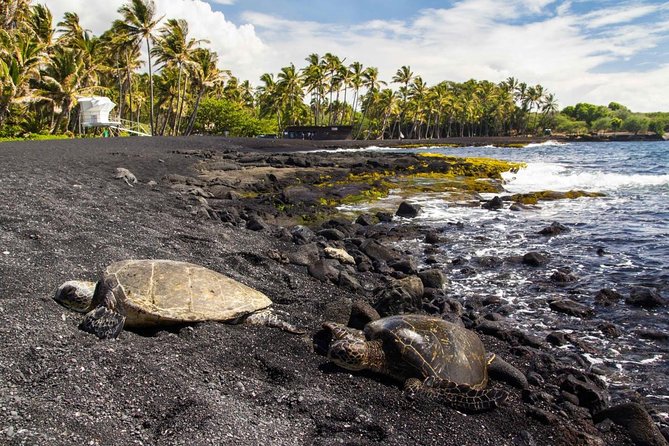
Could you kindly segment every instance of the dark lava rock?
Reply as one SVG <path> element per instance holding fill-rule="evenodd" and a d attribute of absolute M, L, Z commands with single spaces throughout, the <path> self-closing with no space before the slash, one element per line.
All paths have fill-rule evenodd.
<path fill-rule="evenodd" d="M 538 252 L 529 252 L 523 256 L 522 262 L 526 265 L 536 267 L 545 266 L 548 262 L 548 257 L 545 255 Z"/>
<path fill-rule="evenodd" d="M 593 310 L 589 307 L 569 299 L 558 299 L 560 300 L 551 301 L 549 304 L 550 308 L 554 311 L 560 312 L 569 315 L 582 318 L 590 317 L 594 314 Z"/>
<path fill-rule="evenodd" d="M 536 336 L 525 333 L 518 329 L 513 328 L 502 322 L 483 320 L 474 328 L 479 332 L 496 337 L 502 340 L 513 343 L 538 348 L 542 348 L 546 345 L 541 339 Z"/>
<path fill-rule="evenodd" d="M 631 289 L 630 291 L 630 295 L 625 301 L 625 303 L 630 305 L 647 308 L 652 308 L 666 305 L 667 303 L 656 289 L 647 287 L 638 286 Z"/>
<path fill-rule="evenodd" d="M 667 446 L 667 442 L 658 428 L 648 413 L 642 406 L 637 403 L 623 403 L 603 410 L 593 415 L 593 422 L 598 423 L 608 419 L 625 428 L 635 445 L 640 446 Z"/>
<path fill-rule="evenodd" d="M 424 291 L 423 284 L 417 276 L 410 276 L 403 279 L 397 280 L 391 283 L 389 287 L 381 291 L 373 305 L 382 317 L 398 314 L 419 312 L 422 308 L 423 304 L 422 298 Z"/>
<path fill-rule="evenodd" d="M 401 256 L 398 252 L 386 246 L 375 240 L 369 239 L 364 241 L 360 247 L 361 251 L 365 253 L 370 259 L 375 260 L 380 260 L 386 262 L 397 259 Z"/>
<path fill-rule="evenodd" d="M 308 271 L 310 275 L 322 281 L 337 281 L 339 278 L 339 270 L 335 267 L 340 264 L 336 260 L 330 259 L 320 259 L 313 263 L 308 266 Z"/>
<path fill-rule="evenodd" d="M 559 418 L 558 416 L 547 411 L 534 406 L 528 406 L 526 410 L 527 415 L 547 425 L 555 425 L 559 423 Z"/>
<path fill-rule="evenodd" d="M 596 295 L 594 299 L 596 304 L 604 306 L 610 306 L 623 299 L 623 295 L 614 290 L 610 289 L 601 289 Z"/>
<path fill-rule="evenodd" d="M 312 230 L 305 226 L 297 225 L 291 229 L 291 235 L 292 233 L 294 243 L 301 245 L 307 244 L 314 240 L 316 236 Z"/>
<path fill-rule="evenodd" d="M 388 222 L 392 222 L 393 218 L 393 214 L 386 212 L 378 212 L 377 211 L 376 216 L 380 223 L 381 222 L 388 223 Z"/>
<path fill-rule="evenodd" d="M 431 231 L 426 234 L 425 237 L 424 241 L 425 243 L 433 245 L 441 243 L 441 238 L 439 233 L 435 231 Z"/>
<path fill-rule="evenodd" d="M 257 231 L 265 230 L 269 228 L 269 227 L 260 216 L 251 216 L 247 222 L 246 224 L 246 228 L 250 230 Z"/>
<path fill-rule="evenodd" d="M 390 267 L 397 271 L 400 271 L 406 274 L 412 275 L 417 273 L 417 263 L 414 257 L 405 257 L 398 259 L 390 260 L 387 262 Z"/>
<path fill-rule="evenodd" d="M 597 328 L 608 338 L 616 338 L 621 336 L 622 334 L 621 330 L 615 325 L 609 322 L 604 322 L 599 324 Z"/>
<path fill-rule="evenodd" d="M 364 329 L 366 324 L 372 321 L 380 319 L 379 313 L 370 305 L 366 302 L 361 300 L 357 300 L 353 302 L 350 311 L 348 326 L 360 330 Z"/>
<path fill-rule="evenodd" d="M 661 341 L 665 341 L 669 340 L 669 332 L 659 330 L 649 329 L 640 329 L 635 331 L 635 334 L 642 338 L 652 340 Z"/>
<path fill-rule="evenodd" d="M 307 266 L 316 262 L 319 258 L 319 251 L 318 247 L 316 243 L 310 243 L 305 245 L 301 245 L 294 251 L 286 253 L 286 256 L 291 264 L 303 266 Z"/>
<path fill-rule="evenodd" d="M 606 407 L 609 397 L 605 389 L 603 383 L 601 386 L 584 373 L 575 372 L 567 375 L 562 379 L 560 386 L 561 390 L 568 392 L 577 396 L 581 406 L 587 408 L 592 412 L 598 411 Z"/>
<path fill-rule="evenodd" d="M 421 280 L 425 288 L 432 288 L 440 290 L 444 289 L 448 281 L 448 280 L 442 270 L 438 269 L 430 269 L 419 272 L 418 276 Z"/>
<path fill-rule="evenodd" d="M 319 201 L 322 196 L 322 193 L 312 187 L 301 185 L 291 186 L 282 189 L 281 198 L 284 203 L 294 205 L 315 204 L 319 204 Z"/>
<path fill-rule="evenodd" d="M 546 227 L 539 231 L 539 234 L 550 236 L 554 236 L 569 231 L 570 229 L 558 222 L 553 222 L 550 226 Z"/>
<path fill-rule="evenodd" d="M 478 257 L 476 260 L 479 265 L 485 268 L 493 269 L 491 268 L 497 268 L 505 262 L 500 257 L 494 256 L 485 256 L 483 257 Z"/>
<path fill-rule="evenodd" d="M 337 229 L 333 228 L 326 228 L 328 229 L 323 229 L 317 232 L 317 235 L 321 236 L 327 239 L 327 240 L 338 241 L 344 240 L 345 236 L 345 234 L 341 231 Z"/>
<path fill-rule="evenodd" d="M 550 333 L 546 336 L 546 340 L 552 345 L 557 346 L 563 346 L 569 343 L 565 333 L 557 331 L 555 331 Z"/>
<path fill-rule="evenodd" d="M 485 202 L 481 207 L 485 209 L 492 210 L 498 210 L 503 208 L 503 203 L 502 199 L 498 196 L 495 196 L 494 198 L 489 201 Z"/>
<path fill-rule="evenodd" d="M 519 211 L 523 211 L 531 208 L 521 203 L 514 202 L 509 208 L 509 210 L 518 212 Z"/>
<path fill-rule="evenodd" d="M 398 210 L 396 211 L 396 215 L 401 217 L 410 218 L 415 218 L 419 213 L 421 209 L 420 205 L 413 204 L 403 201 L 399 206 Z"/>
<path fill-rule="evenodd" d="M 573 282 L 578 280 L 576 276 L 570 273 L 565 272 L 561 271 L 556 271 L 551 275 L 550 280 L 557 283 L 568 283 Z"/>
<path fill-rule="evenodd" d="M 361 214 L 356 218 L 355 223 L 356 223 L 362 226 L 369 226 L 373 225 L 373 219 L 371 215 L 364 213 L 366 214 Z"/>
<path fill-rule="evenodd" d="M 338 283 L 341 287 L 349 290 L 356 293 L 362 291 L 362 287 L 357 279 L 345 271 L 340 271 L 339 274 Z"/>

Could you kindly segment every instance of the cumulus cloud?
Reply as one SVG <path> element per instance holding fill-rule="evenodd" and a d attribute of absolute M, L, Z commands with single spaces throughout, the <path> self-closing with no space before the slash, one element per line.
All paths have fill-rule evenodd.
<path fill-rule="evenodd" d="M 155 0 L 157 17 L 185 19 L 189 24 L 190 36 L 196 39 L 205 39 L 210 42 L 205 45 L 218 53 L 222 65 L 226 68 L 243 73 L 248 66 L 253 66 L 255 62 L 266 50 L 265 46 L 256 34 L 254 26 L 250 24 L 237 25 L 227 20 L 222 12 L 214 11 L 209 3 L 201 0 Z M 82 26 L 98 35 L 108 29 L 113 21 L 120 18 L 117 11 L 124 4 L 128 4 L 127 0 L 43 0 L 54 15 L 54 22 L 60 21 L 65 12 L 75 12 L 79 15 Z M 219 3 L 231 4 L 234 0 L 219 0 Z"/>
<path fill-rule="evenodd" d="M 668 64 L 660 57 L 650 69 L 627 69 L 612 73 L 599 73 L 605 64 L 608 71 L 617 63 L 658 47 L 669 39 L 666 23 L 660 20 L 638 24 L 635 20 L 666 11 L 667 3 L 638 3 L 627 7 L 615 6 L 585 15 L 574 13 L 571 2 L 546 0 L 460 0 L 451 7 L 420 10 L 410 21 L 389 21 L 376 20 L 351 26 L 285 20 L 255 12 L 248 12 L 243 15 L 244 20 L 255 25 L 258 35 L 266 42 L 271 42 L 266 61 L 258 69 L 282 66 L 294 61 L 298 67 L 305 56 L 311 53 L 331 52 L 347 58 L 347 62 L 361 61 L 365 66 L 377 66 L 387 82 L 401 65 L 410 65 L 414 73 L 420 74 L 430 85 L 445 80 L 464 81 L 471 78 L 492 80 L 498 82 L 512 76 L 529 84 L 539 83 L 557 96 L 562 106 L 584 101 L 606 104 L 611 101 L 621 102 L 638 111 L 669 110 L 669 97 L 655 93 L 666 88 Z"/>

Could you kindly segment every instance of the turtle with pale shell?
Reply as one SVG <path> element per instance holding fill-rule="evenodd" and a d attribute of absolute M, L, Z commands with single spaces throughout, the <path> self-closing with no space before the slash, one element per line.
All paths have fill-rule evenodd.
<path fill-rule="evenodd" d="M 117 337 L 124 328 L 146 328 L 194 323 L 206 321 L 217 321 L 231 323 L 244 323 L 276 327 L 295 334 L 301 334 L 305 332 L 280 319 L 270 308 L 272 301 L 264 294 L 213 270 L 191 263 L 169 260 L 144 259 L 118 261 L 107 266 L 98 283 L 73 280 L 63 283 L 55 293 L 54 300 L 69 309 L 86 314 L 79 327 L 83 330 L 96 335 L 101 339 Z"/>

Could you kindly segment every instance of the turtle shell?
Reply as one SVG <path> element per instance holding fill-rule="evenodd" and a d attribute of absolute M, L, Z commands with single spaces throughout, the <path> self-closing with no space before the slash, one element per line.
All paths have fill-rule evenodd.
<path fill-rule="evenodd" d="M 190 263 L 167 260 L 126 260 L 111 264 L 106 268 L 102 279 L 108 288 L 112 290 L 117 300 L 117 307 L 126 317 L 125 325 L 129 327 L 142 327 L 204 321 L 229 321 L 270 306 L 272 302 L 266 295 L 215 271 Z"/>
<path fill-rule="evenodd" d="M 484 388 L 487 383 L 487 366 L 485 349 L 479 337 L 472 331 L 438 318 L 421 315 L 398 315 L 384 318 L 368 323 L 365 328 L 365 335 L 368 340 L 381 340 L 389 373 L 399 379 L 416 378 L 422 379 L 433 377 L 469 386 L 475 389 Z"/>

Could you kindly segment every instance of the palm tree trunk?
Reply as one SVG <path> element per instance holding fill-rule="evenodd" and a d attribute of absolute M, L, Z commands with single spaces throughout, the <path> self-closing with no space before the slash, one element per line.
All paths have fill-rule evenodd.
<path fill-rule="evenodd" d="M 204 93 L 204 88 L 201 88 L 198 93 L 189 122 L 185 134 L 185 136 L 189 136 L 192 132 L 194 127 L 195 121 L 201 99 Z"/>
<path fill-rule="evenodd" d="M 178 129 L 179 116 L 178 111 L 180 106 L 181 96 L 181 85 L 182 67 L 180 63 L 179 67 L 177 87 L 177 100 L 176 107 L 177 111 L 175 119 L 175 124 L 172 129 L 172 135 L 175 136 L 177 135 Z"/>
<path fill-rule="evenodd" d="M 150 123 L 151 135 L 154 136 L 154 90 L 152 73 L 152 69 L 150 49 L 150 42 L 148 36 L 146 38 L 147 53 L 148 65 L 148 69 L 150 89 Z"/>

